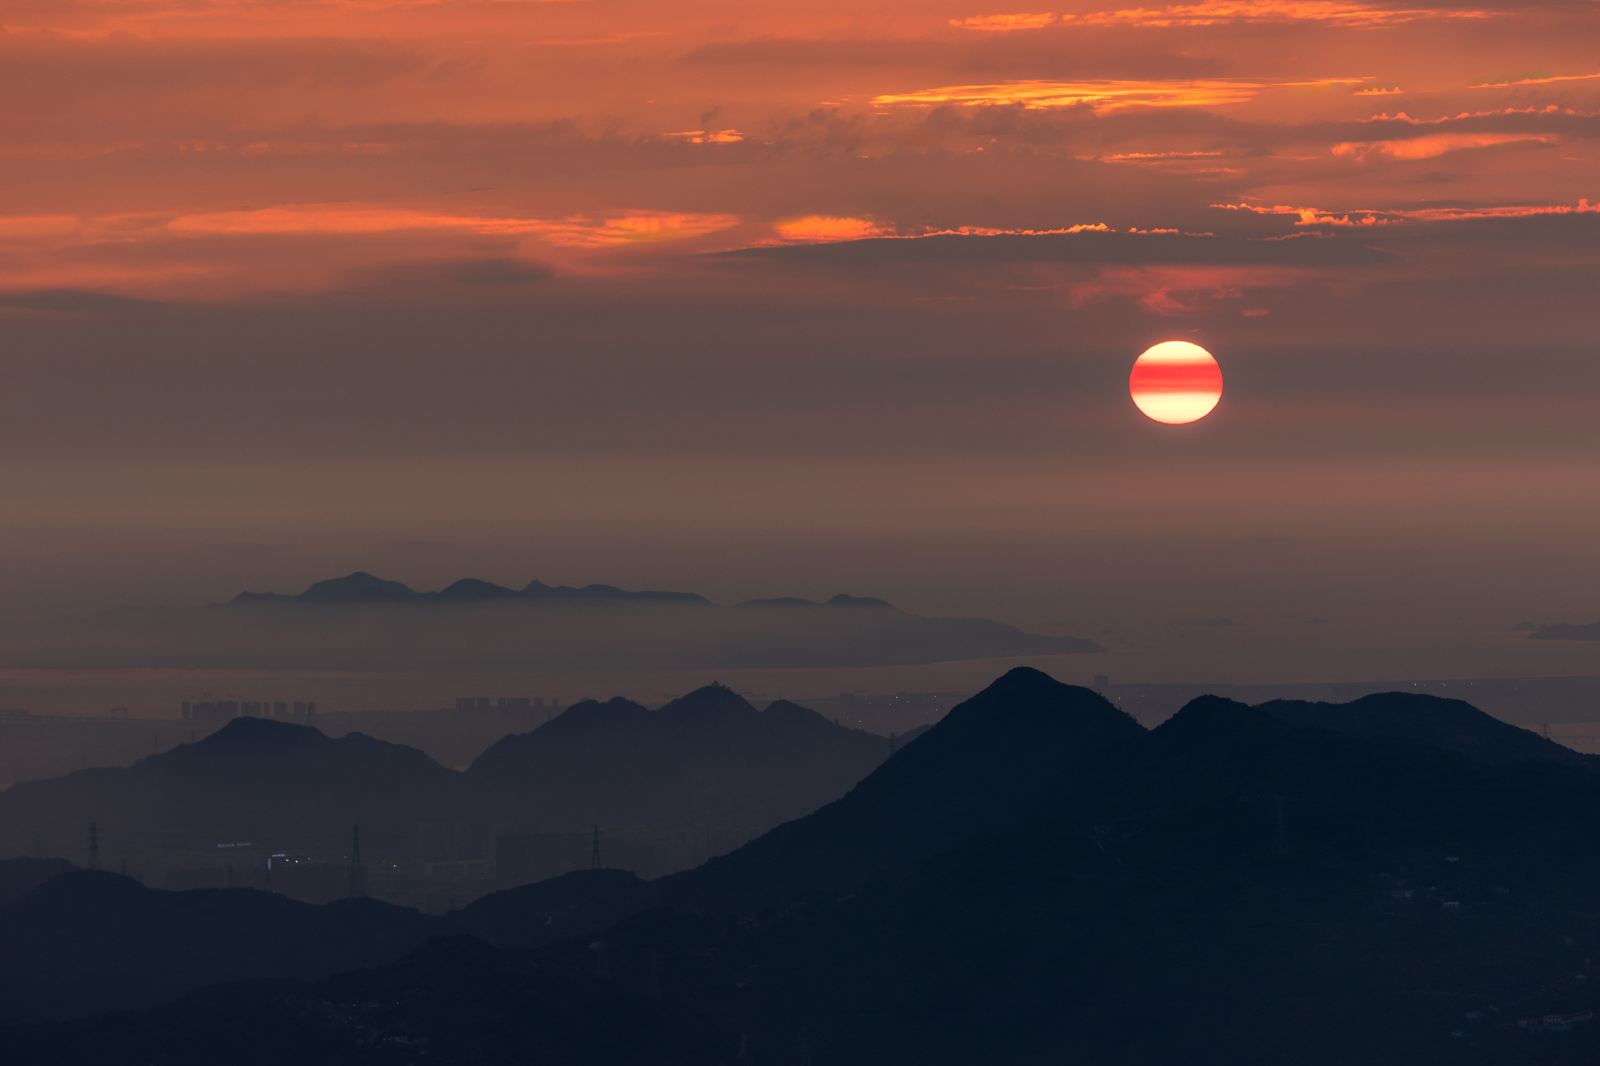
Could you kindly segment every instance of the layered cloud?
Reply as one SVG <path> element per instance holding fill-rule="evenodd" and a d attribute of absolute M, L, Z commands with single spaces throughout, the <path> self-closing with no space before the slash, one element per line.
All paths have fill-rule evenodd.
<path fill-rule="evenodd" d="M 1031 109 L 1068 108 L 1083 107 L 1103 111 L 1142 107 L 1172 107 L 1213 108 L 1249 102 L 1265 90 L 1275 88 L 1312 88 L 1360 83 L 1360 78 L 1335 78 L 1309 82 L 1296 81 L 1276 83 L 1236 80 L 1118 80 L 1067 82 L 1034 80 L 989 84 L 945 86 L 902 93 L 884 93 L 871 100 L 876 106 L 1014 106 Z"/>
<path fill-rule="evenodd" d="M 1491 18 L 1496 12 L 1472 7 L 1412 7 L 1346 2 L 1342 0 L 1206 0 L 1202 2 L 1156 6 L 974 16 L 950 20 L 957 29 L 991 32 L 1035 30 L 1047 27 L 1124 26 L 1152 28 L 1205 27 L 1243 23 L 1308 23 L 1361 28 L 1373 28 L 1420 21 Z"/>

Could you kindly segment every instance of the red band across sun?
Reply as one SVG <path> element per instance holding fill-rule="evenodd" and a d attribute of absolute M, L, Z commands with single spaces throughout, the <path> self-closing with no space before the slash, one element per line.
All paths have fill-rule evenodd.
<path fill-rule="evenodd" d="M 1152 346 L 1138 357 L 1130 374 L 1129 387 L 1134 404 L 1149 418 L 1167 424 L 1182 424 L 1196 421 L 1208 415 L 1220 401 L 1223 385 L 1222 375 L 1216 360 L 1204 348 L 1186 341 L 1168 341 Z"/>

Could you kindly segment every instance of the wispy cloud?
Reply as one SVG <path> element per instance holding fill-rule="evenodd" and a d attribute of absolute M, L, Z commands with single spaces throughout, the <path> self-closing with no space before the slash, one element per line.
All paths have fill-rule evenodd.
<path fill-rule="evenodd" d="M 1332 78 L 1312 81 L 1276 82 L 1233 80 L 1123 80 L 1067 81 L 1027 80 L 988 84 L 950 85 L 904 93 L 880 94 L 872 100 L 879 107 L 956 105 L 977 107 L 1008 106 L 1036 109 L 1086 107 L 1099 111 L 1153 107 L 1213 107 L 1247 103 L 1264 90 L 1286 87 L 1318 87 L 1361 83 L 1360 78 Z"/>
<path fill-rule="evenodd" d="M 165 227 L 170 234 L 224 236 L 309 234 L 332 235 L 364 235 L 426 231 L 451 231 L 482 235 L 535 237 L 555 245 L 574 248 L 606 248 L 705 236 L 740 224 L 739 216 L 725 214 L 647 211 L 631 211 L 603 217 L 579 216 L 552 218 L 457 214 L 398 208 L 333 205 L 288 205 L 260 209 L 187 214 L 172 219 Z"/>
<path fill-rule="evenodd" d="M 1593 73 L 1526 77 L 1516 79 L 1475 83 L 1471 87 L 1477 89 L 1488 89 L 1543 85 L 1561 83 L 1600 80 L 1600 72 Z"/>
<path fill-rule="evenodd" d="M 1451 152 L 1517 144 L 1550 144 L 1559 140 L 1554 135 L 1530 133 L 1441 133 L 1409 138 L 1337 143 L 1332 148 L 1332 153 L 1337 156 L 1359 159 L 1379 157 L 1408 161 L 1432 159 Z"/>
<path fill-rule="evenodd" d="M 854 240 L 889 235 L 892 231 L 870 219 L 853 217 L 811 215 L 781 221 L 773 226 L 779 237 L 787 241 L 812 242 L 828 242 Z"/>
<path fill-rule="evenodd" d="M 1359 27 L 1373 27 L 1425 20 L 1476 20 L 1492 17 L 1494 12 L 1480 9 L 1441 7 L 1399 7 L 1345 2 L 1341 0 L 1204 0 L 1200 3 L 1167 5 L 1151 8 L 1127 8 L 1062 16 L 1063 20 L 1082 25 L 1125 25 L 1155 27 L 1194 27 L 1246 22 L 1306 22 Z"/>
<path fill-rule="evenodd" d="M 666 138 L 694 144 L 729 144 L 740 143 L 746 139 L 744 134 L 735 128 L 713 130 L 701 129 L 671 132 L 664 134 Z"/>
<path fill-rule="evenodd" d="M 1066 12 L 1039 12 L 981 15 L 950 19 L 949 24 L 959 29 L 988 32 L 1040 29 L 1051 26 L 1124 26 L 1157 28 L 1198 27 L 1243 23 L 1300 22 L 1360 28 L 1378 27 L 1427 20 L 1480 20 L 1496 16 L 1494 10 L 1460 7 L 1408 7 L 1340 0 L 1201 0 L 1201 2 Z"/>
<path fill-rule="evenodd" d="M 1374 209 L 1367 208 L 1335 210 L 1279 204 L 1266 205 L 1243 202 L 1211 204 L 1216 209 L 1271 216 L 1292 216 L 1297 227 L 1363 228 L 1408 223 L 1428 223 L 1531 218 L 1535 217 L 1600 214 L 1600 204 L 1584 198 L 1573 204 L 1543 204 L 1491 205 Z"/>
<path fill-rule="evenodd" d="M 1039 29 L 1056 23 L 1062 17 L 1052 11 L 1041 13 L 1017 13 L 984 15 L 949 19 L 949 25 L 958 29 L 982 32 L 1008 32 Z"/>

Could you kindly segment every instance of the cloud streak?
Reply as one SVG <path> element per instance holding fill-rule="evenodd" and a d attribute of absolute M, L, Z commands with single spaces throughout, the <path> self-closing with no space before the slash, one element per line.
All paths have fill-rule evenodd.
<path fill-rule="evenodd" d="M 871 102 L 878 107 L 955 105 L 973 107 L 1013 106 L 1028 109 L 1087 108 L 1100 111 L 1140 108 L 1186 107 L 1191 108 L 1223 107 L 1249 102 L 1266 90 L 1277 88 L 1316 88 L 1360 83 L 1360 78 L 1330 78 L 1313 81 L 1266 82 L 1235 80 L 1187 80 L 1021 81 L 991 84 L 951 85 L 902 93 L 878 94 Z"/>

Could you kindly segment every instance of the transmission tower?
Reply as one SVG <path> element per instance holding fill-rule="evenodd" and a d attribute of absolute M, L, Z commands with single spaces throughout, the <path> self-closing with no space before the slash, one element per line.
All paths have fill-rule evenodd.
<path fill-rule="evenodd" d="M 591 851 L 591 869 L 602 869 L 602 862 L 600 842 L 600 832 L 597 826 L 593 828 Z"/>
<path fill-rule="evenodd" d="M 365 897 L 367 893 L 366 873 L 361 856 L 359 824 L 353 827 L 351 858 L 351 864 L 349 874 L 348 895 L 352 897 Z"/>
<path fill-rule="evenodd" d="M 98 826 L 96 821 L 90 821 L 88 836 L 88 867 L 95 870 L 99 869 L 99 841 Z"/>

